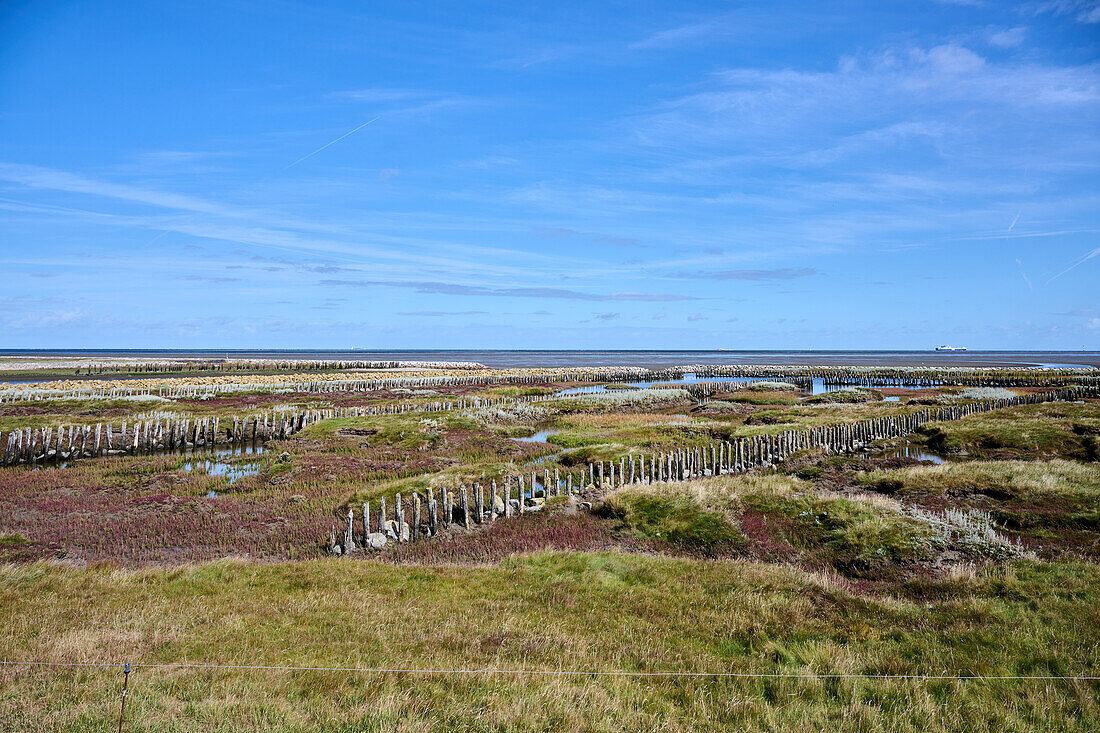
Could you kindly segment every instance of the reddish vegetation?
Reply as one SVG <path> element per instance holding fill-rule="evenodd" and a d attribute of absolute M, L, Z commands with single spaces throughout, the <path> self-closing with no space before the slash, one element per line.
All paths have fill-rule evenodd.
<path fill-rule="evenodd" d="M 655 552 L 666 548 L 663 544 L 621 536 L 613 531 L 613 523 L 585 511 L 579 511 L 574 514 L 559 512 L 539 512 L 497 521 L 471 531 L 457 530 L 431 541 L 390 546 L 384 556 L 391 561 L 399 563 L 475 563 L 496 562 L 513 554 L 548 550 L 571 551 L 598 551 L 612 549 Z"/>
<path fill-rule="evenodd" d="M 934 387 L 919 389 L 911 389 L 891 387 L 876 387 L 873 388 L 885 396 L 914 397 L 925 397 L 936 396 L 941 393 L 939 387 Z"/>
<path fill-rule="evenodd" d="M 775 561 L 793 561 L 800 555 L 800 551 L 785 539 L 784 525 L 790 521 L 780 515 L 767 517 L 755 509 L 745 507 L 739 521 L 741 530 L 749 542 L 749 551 L 755 557 Z"/>
<path fill-rule="evenodd" d="M 262 394 L 240 393 L 238 394 L 228 394 L 204 400 L 177 400 L 176 404 L 182 407 L 200 410 L 204 409 L 215 410 L 230 409 L 236 411 L 246 412 L 250 409 L 264 409 L 283 404 L 298 402 L 315 401 L 317 396 L 309 393 L 277 394 Z"/>
<path fill-rule="evenodd" d="M 212 499 L 204 496 L 209 489 L 226 490 L 226 484 L 203 473 L 178 471 L 176 456 L 123 457 L 79 462 L 64 469 L 38 470 L 19 468 L 0 470 L 0 533 L 0 561 L 21 561 L 45 556 L 84 562 L 106 562 L 132 565 L 203 560 L 234 554 L 276 559 L 322 555 L 334 514 L 352 483 L 435 472 L 459 462 L 459 456 L 476 452 L 522 459 L 547 452 L 545 447 L 513 441 L 486 431 L 442 429 L 436 442 L 416 450 L 392 444 L 371 445 L 371 435 L 341 435 L 312 439 L 305 436 L 267 446 L 270 452 L 292 451 L 291 470 L 241 478 L 230 491 Z"/>
<path fill-rule="evenodd" d="M 52 557 L 91 563 L 108 562 L 132 565 L 153 562 L 177 562 L 209 559 L 235 554 L 266 558 L 299 557 L 322 554 L 321 538 L 327 533 L 331 519 L 312 502 L 297 503 L 288 495 L 229 494 L 215 498 L 196 496 L 211 481 L 202 474 L 193 475 L 175 471 L 141 474 L 146 480 L 128 489 L 110 484 L 111 475 L 102 476 L 80 465 L 65 470 L 33 471 L 22 469 L 0 471 L 0 525 L 13 540 L 0 545 L 0 557 L 6 560 Z M 143 469 L 134 465 L 134 474 Z"/>
<path fill-rule="evenodd" d="M 0 417 L 20 417 L 47 413 L 49 411 L 42 407 L 23 404 L 8 404 L 4 405 L 0 405 Z"/>

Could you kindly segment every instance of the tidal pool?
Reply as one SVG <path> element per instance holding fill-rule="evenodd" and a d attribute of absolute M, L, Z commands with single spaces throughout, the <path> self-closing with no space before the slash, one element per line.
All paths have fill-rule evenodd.
<path fill-rule="evenodd" d="M 243 477 L 257 474 L 261 468 L 260 464 L 244 463 L 226 463 L 221 460 L 227 457 L 241 455 L 258 455 L 264 452 L 263 444 L 247 444 L 217 448 L 203 448 L 189 449 L 183 453 L 190 458 L 183 465 L 181 470 L 189 472 L 194 471 L 201 471 L 213 476 L 224 476 L 230 486 Z M 209 491 L 207 497 L 216 497 L 219 492 Z"/>

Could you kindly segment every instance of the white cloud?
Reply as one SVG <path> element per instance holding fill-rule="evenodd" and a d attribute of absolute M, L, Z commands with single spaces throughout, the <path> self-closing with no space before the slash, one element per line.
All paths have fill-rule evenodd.
<path fill-rule="evenodd" d="M 642 40 L 630 44 L 629 48 L 633 50 L 647 50 L 673 48 L 689 44 L 696 45 L 701 42 L 716 40 L 722 38 L 732 37 L 737 31 L 737 27 L 728 18 L 718 18 L 705 21 L 676 27 L 656 32 Z"/>
<path fill-rule="evenodd" d="M 1027 36 L 1027 28 L 1022 26 L 1006 29 L 989 29 L 986 35 L 986 39 L 989 44 L 1001 48 L 1014 48 L 1019 46 L 1023 43 Z"/>
<path fill-rule="evenodd" d="M 747 165 L 819 164 L 840 160 L 852 154 L 908 148 L 918 152 L 924 161 L 957 154 L 969 159 L 985 155 L 1006 159 L 1005 148 L 987 144 L 992 137 L 1018 129 L 1012 140 L 1030 136 L 1028 150 L 1051 146 L 1042 156 L 1047 160 L 1058 158 L 1080 162 L 1082 147 L 1095 140 L 1094 126 L 1100 107 L 1100 65 L 1054 66 L 990 62 L 970 49 L 956 44 L 889 50 L 868 56 L 842 58 L 833 71 L 745 68 L 729 69 L 710 76 L 699 90 L 663 103 L 628 121 L 636 142 L 653 149 L 675 153 L 675 165 L 728 163 L 743 169 Z M 1051 156 L 1059 147 L 1069 154 Z"/>
<path fill-rule="evenodd" d="M 1050 0 L 1027 7 L 1034 13 L 1049 13 L 1057 15 L 1067 15 L 1082 23 L 1100 23 L 1100 0 Z"/>
<path fill-rule="evenodd" d="M 349 90 L 334 92 L 327 95 L 331 99 L 342 101 L 369 103 L 382 103 L 407 100 L 425 96 L 425 93 L 414 90 L 404 89 L 376 88 Z"/>

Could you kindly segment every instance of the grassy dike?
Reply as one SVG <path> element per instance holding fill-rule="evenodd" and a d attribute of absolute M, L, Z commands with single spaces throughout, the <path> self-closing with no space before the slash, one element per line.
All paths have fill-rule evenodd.
<path fill-rule="evenodd" d="M 919 601 L 905 592 L 869 596 L 839 577 L 744 561 L 691 559 L 614 553 L 535 553 L 483 567 L 416 567 L 332 559 L 257 565 L 231 560 L 166 569 L 78 569 L 45 562 L 0 567 L 0 651 L 9 660 L 180 662 L 257 665 L 539 670 L 978 675 L 1088 675 L 1100 667 L 1100 568 L 1083 562 L 1018 563 L 922 584 Z M 163 669 L 141 668 L 131 676 L 126 730 L 184 731 L 283 730 L 759 730 L 778 729 L 899 730 L 1095 730 L 1100 723 L 1100 684 L 1061 681 L 919 680 L 566 676 Z M 3 668 L 0 672 L 0 730 L 103 731 L 116 726 L 121 679 L 119 670 Z"/>

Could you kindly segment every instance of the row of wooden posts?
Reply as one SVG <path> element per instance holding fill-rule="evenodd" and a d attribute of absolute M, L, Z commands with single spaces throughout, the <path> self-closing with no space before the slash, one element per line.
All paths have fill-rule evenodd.
<path fill-rule="evenodd" d="M 218 417 L 196 419 L 184 418 L 142 421 L 132 423 L 59 426 L 19 429 L 0 434 L 0 444 L 5 446 L 0 466 L 46 463 L 107 456 L 148 454 L 189 448 L 261 442 L 273 439 L 283 439 L 320 420 L 336 418 L 430 413 L 500 406 L 516 402 L 540 402 L 554 399 L 554 395 L 531 395 L 527 396 L 484 398 L 463 398 L 411 403 L 388 402 L 370 405 L 245 416 L 222 419 Z"/>
<path fill-rule="evenodd" d="M 255 443 L 288 437 L 317 421 L 334 417 L 345 417 L 357 410 L 335 408 L 324 410 L 311 410 L 288 413 L 270 413 L 223 421 L 218 417 L 196 419 L 140 420 L 133 423 L 82 425 L 19 429 L 9 432 L 5 443 L 0 437 L 0 444 L 5 445 L 0 466 L 23 464 L 51 463 L 108 456 L 146 454 L 202 447 Z"/>
<path fill-rule="evenodd" d="M 990 367 L 830 367 L 771 365 L 696 365 L 680 367 L 684 372 L 707 377 L 730 377 L 767 379 L 791 382 L 800 377 L 804 379 L 821 379 L 826 386 L 909 387 L 965 386 L 1038 387 L 1058 387 L 1073 383 L 1088 385 L 1100 385 L 1100 370 L 1088 368 L 1012 368 Z"/>
<path fill-rule="evenodd" d="M 485 365 L 475 362 L 443 361 L 352 360 L 323 360 L 319 359 L 285 360 L 239 358 L 241 359 L 207 359 L 135 362 L 131 363 L 108 362 L 84 364 L 74 369 L 75 374 L 88 376 L 100 374 L 164 374 L 197 372 L 271 371 L 310 371 L 366 369 L 376 370 L 405 368 L 428 369 L 486 369 Z"/>
<path fill-rule="evenodd" d="M 471 409 L 504 405 L 513 402 L 541 402 L 561 399 L 558 394 L 491 398 L 463 398 L 413 403 L 382 403 L 371 405 L 236 417 L 221 422 L 220 418 L 137 421 L 128 427 L 126 421 L 117 426 L 106 424 L 26 428 L 10 431 L 5 441 L 0 431 L 0 445 L 4 445 L 0 466 L 41 463 L 124 454 L 145 454 L 189 448 L 257 442 L 284 438 L 319 420 L 344 417 L 376 416 Z M 702 398 L 717 391 L 738 389 L 743 383 L 700 383 L 685 386 L 694 397 Z M 1063 394 L 1085 395 L 1100 392 L 1100 386 L 1068 388 L 1044 395 Z M 1024 400 L 1046 398 L 1042 393 L 1016 398 Z M 953 406 L 940 412 L 961 409 Z"/>
<path fill-rule="evenodd" d="M 548 396 L 529 396 L 486 398 L 464 398 L 418 403 L 382 403 L 371 405 L 271 413 L 222 419 L 218 417 L 197 419 L 185 418 L 139 421 L 132 423 L 79 425 L 16 429 L 6 434 L 0 431 L 0 442 L 5 448 L 0 460 L 0 466 L 45 463 L 106 456 L 147 454 L 191 448 L 262 442 L 273 439 L 283 439 L 320 420 L 340 418 L 440 412 L 498 406 L 518 401 L 527 402 L 547 400 Z"/>
<path fill-rule="evenodd" d="M 540 486 L 533 472 L 529 489 L 525 488 L 524 476 L 515 477 L 515 497 L 513 497 L 512 478 L 506 478 L 501 486 L 494 480 L 489 482 L 488 491 L 476 482 L 468 489 L 464 484 L 454 491 L 444 490 L 440 492 L 441 508 L 431 488 L 427 489 L 422 500 L 420 493 L 413 493 L 411 501 L 411 517 L 407 516 L 401 492 L 394 496 L 393 519 L 389 519 L 385 497 L 379 499 L 377 516 L 372 514 L 370 502 L 363 502 L 360 518 L 362 532 L 357 541 L 355 511 L 349 508 L 343 533 L 338 535 L 335 523 L 330 530 L 329 545 L 333 554 L 349 554 L 359 549 L 378 549 L 388 542 L 409 542 L 436 536 L 443 529 L 460 526 L 465 529 L 515 515 L 540 511 L 551 493 L 548 469 L 541 485 L 542 497 L 536 496 Z M 557 467 L 554 472 L 553 495 L 574 495 L 571 473 L 564 487 Z"/>
<path fill-rule="evenodd" d="M 820 449 L 831 454 L 853 453 L 876 441 L 909 435 L 926 423 L 953 421 L 975 414 L 1021 405 L 1074 400 L 1100 395 L 1099 388 L 1074 387 L 1045 393 L 1031 393 L 1008 399 L 991 400 L 909 413 L 749 437 L 680 450 L 623 456 L 616 461 L 588 463 L 584 471 L 567 470 L 563 479 L 560 467 L 544 469 L 531 472 L 528 484 L 523 474 L 504 477 L 502 494 L 495 479 L 489 481 L 489 505 L 484 504 L 484 490 L 480 483 L 441 491 L 442 513 L 430 488 L 422 499 L 420 494 L 413 493 L 411 525 L 405 515 L 402 494 L 395 495 L 393 519 L 388 517 L 385 498 L 380 500 L 376 526 L 373 522 L 369 503 L 362 504 L 360 536 L 356 540 L 355 511 L 349 507 L 342 535 L 333 523 L 329 536 L 330 551 L 337 555 L 382 547 L 388 542 L 408 542 L 436 536 L 443 529 L 460 526 L 464 529 L 543 508 L 545 499 L 552 495 L 574 497 L 579 491 L 588 496 L 634 484 L 669 483 L 744 472 L 777 464 L 799 450 Z M 512 497 L 512 484 L 516 485 L 516 499 Z"/>
<path fill-rule="evenodd" d="M 684 372 L 676 370 L 653 371 L 638 367 L 593 367 L 589 368 L 554 370 L 532 370 L 515 373 L 488 373 L 441 375 L 413 377 L 403 376 L 382 378 L 318 379 L 307 381 L 270 381 L 205 384 L 201 383 L 109 388 L 72 386 L 62 389 L 36 387 L 34 383 L 0 386 L 0 403 L 23 401 L 79 399 L 118 399 L 147 397 L 173 399 L 204 399 L 220 394 L 247 392 L 278 392 L 323 393 L 377 391 L 403 388 L 422 389 L 445 387 L 485 387 L 503 385 L 541 384 L 553 382 L 620 382 L 679 378 Z"/>
<path fill-rule="evenodd" d="M 1100 374 L 1097 370 L 954 368 L 832 368 L 753 365 L 696 365 L 655 370 L 638 367 L 600 367 L 553 370 L 528 370 L 497 373 L 456 374 L 415 377 L 398 376 L 381 379 L 320 379 L 305 381 L 274 381 L 170 385 L 116 388 L 74 386 L 63 389 L 43 389 L 30 384 L 16 385 L 0 388 L 0 402 L 52 399 L 97 399 L 155 397 L 171 399 L 199 399 L 220 394 L 255 391 L 266 392 L 283 390 L 313 393 L 371 391 L 401 388 L 424 388 L 458 386 L 482 386 L 560 382 L 613 382 L 677 380 L 690 372 L 702 377 L 750 378 L 785 381 L 801 384 L 809 379 L 820 378 L 830 385 L 871 386 L 1007 386 L 1054 387 L 1075 383 L 1089 385 L 1100 384 Z"/>
<path fill-rule="evenodd" d="M 562 398 L 553 394 L 487 398 L 463 398 L 411 403 L 388 402 L 371 405 L 246 416 L 222 419 L 218 417 L 197 419 L 183 418 L 114 424 L 76 425 L 18 429 L 8 432 L 6 441 L 0 431 L 0 444 L 5 446 L 0 466 L 46 463 L 126 454 L 137 455 L 191 448 L 261 442 L 272 439 L 282 439 L 321 419 L 427 413 L 495 407 L 517 402 L 544 402 Z M 691 385 L 692 391 L 713 393 L 718 388 L 737 388 L 738 384 L 720 385 L 709 383 L 703 385 Z"/>

